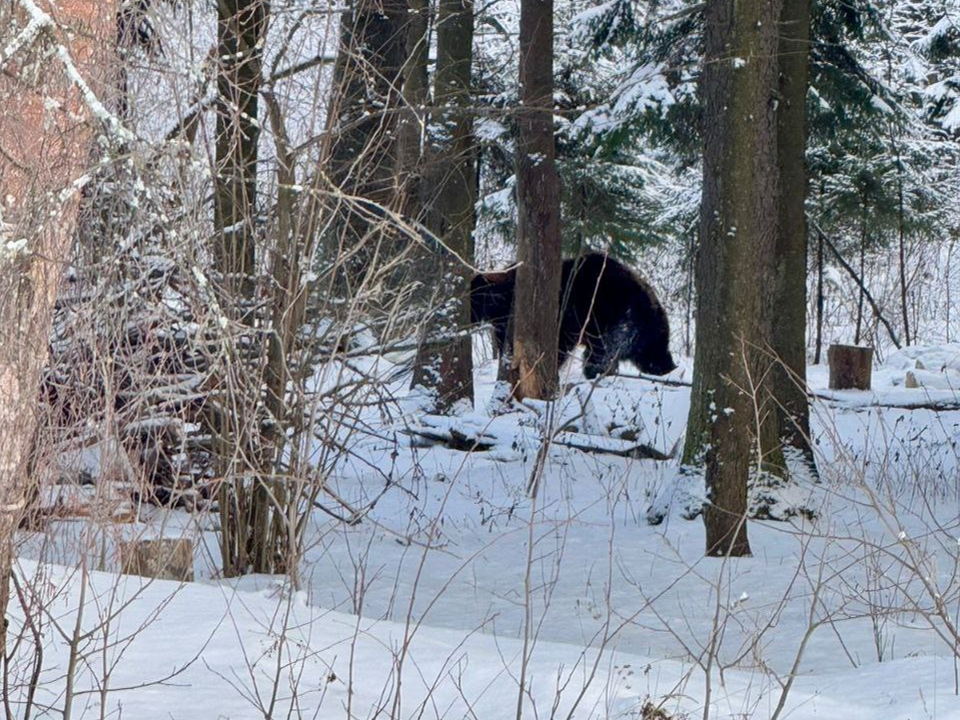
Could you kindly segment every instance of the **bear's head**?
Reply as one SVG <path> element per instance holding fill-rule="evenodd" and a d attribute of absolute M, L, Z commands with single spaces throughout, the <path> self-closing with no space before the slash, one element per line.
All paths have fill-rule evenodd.
<path fill-rule="evenodd" d="M 666 375 L 677 368 L 669 348 L 669 328 L 665 316 L 658 326 L 649 331 L 641 334 L 641 340 L 631 359 L 641 372 L 653 375 Z"/>

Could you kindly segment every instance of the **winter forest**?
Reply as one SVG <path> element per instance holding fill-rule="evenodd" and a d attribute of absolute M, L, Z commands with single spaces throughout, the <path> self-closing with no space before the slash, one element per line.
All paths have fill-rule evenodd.
<path fill-rule="evenodd" d="M 0 714 L 11 719 L 679 720 L 960 719 L 960 257 L 960 0 L 0 0 Z"/>

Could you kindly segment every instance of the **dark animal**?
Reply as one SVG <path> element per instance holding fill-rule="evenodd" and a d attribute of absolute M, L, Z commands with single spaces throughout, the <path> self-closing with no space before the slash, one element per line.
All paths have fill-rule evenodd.
<path fill-rule="evenodd" d="M 625 265 L 603 254 L 592 253 L 563 261 L 560 302 L 559 365 L 563 364 L 577 345 L 585 345 L 584 374 L 589 378 L 616 371 L 620 361 L 629 361 L 644 373 L 665 375 L 677 367 L 669 350 L 669 326 L 667 314 L 650 286 Z M 477 274 L 471 282 L 471 314 L 473 323 L 492 323 L 500 352 L 509 351 L 508 337 L 516 275 L 514 270 Z"/>

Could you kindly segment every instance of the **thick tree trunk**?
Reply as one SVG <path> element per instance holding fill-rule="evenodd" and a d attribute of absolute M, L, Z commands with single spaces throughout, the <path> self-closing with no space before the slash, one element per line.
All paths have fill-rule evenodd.
<path fill-rule="evenodd" d="M 561 273 L 560 223 L 560 183 L 556 168 L 553 122 L 553 0 L 521 0 L 519 76 L 521 105 L 517 113 L 518 130 L 517 147 L 517 199 L 518 213 L 517 242 L 519 267 L 516 278 L 511 376 L 515 397 L 552 398 L 558 389 L 558 309 Z"/>
<path fill-rule="evenodd" d="M 37 39 L 30 45 L 18 48 L 13 57 L 5 57 L 0 79 L 0 260 L 0 618 L 0 647 L 6 647 L 6 618 L 13 553 L 13 536 L 30 490 L 28 472 L 37 419 L 36 408 L 41 371 L 46 361 L 53 311 L 65 262 L 69 255 L 78 204 L 75 184 L 88 164 L 93 121 L 87 105 L 59 59 L 42 50 Z M 115 37 L 116 5 L 102 0 L 61 0 L 56 9 L 56 27 L 46 26 L 40 34 L 67 48 L 79 74 L 95 93 L 102 97 L 105 84 L 111 84 L 108 71 Z M 0 3 L 0 47 L 13 48 L 12 42 L 31 19 L 14 3 Z"/>
<path fill-rule="evenodd" d="M 835 344 L 828 347 L 829 379 L 829 388 L 836 390 L 846 390 L 850 389 L 869 390 L 871 386 L 872 372 L 873 349 L 869 347 L 852 346 Z"/>
<path fill-rule="evenodd" d="M 470 322 L 468 267 L 461 260 L 472 263 L 474 253 L 473 230 L 475 225 L 476 159 L 471 102 L 472 47 L 474 27 L 473 0 L 440 0 L 437 27 L 437 66 L 434 88 L 434 111 L 429 124 L 422 199 L 425 226 L 445 247 L 431 251 L 424 266 L 427 271 L 426 286 L 441 288 L 446 299 L 436 319 L 431 320 L 418 356 L 412 385 L 422 388 L 430 398 L 433 412 L 447 412 L 459 403 L 471 404 L 473 393 L 472 341 L 465 331 Z"/>
<path fill-rule="evenodd" d="M 809 79 L 810 21 L 810 0 L 784 0 L 779 27 L 779 102 L 777 110 L 777 144 L 780 179 L 780 201 L 776 252 L 777 312 L 777 332 L 773 334 L 773 349 L 778 361 L 774 375 L 774 392 L 779 411 L 770 415 L 779 420 L 776 441 L 784 440 L 802 453 L 807 463 L 813 466 L 814 459 L 810 443 L 809 407 L 806 382 L 806 351 L 807 301 L 806 292 L 808 235 L 805 208 L 808 186 L 805 157 L 807 132 L 806 101 Z"/>
<path fill-rule="evenodd" d="M 688 464 L 704 462 L 709 501 L 704 510 L 708 555 L 747 555 L 750 551 L 746 527 L 748 486 L 755 447 L 757 403 L 763 401 L 745 390 L 759 382 L 767 363 L 771 336 L 778 186 L 776 98 L 777 86 L 777 37 L 781 3 L 777 0 L 709 0 L 706 11 L 706 48 L 701 89 L 704 105 L 704 177 L 701 210 L 701 244 L 697 270 L 698 292 L 695 368 L 684 460 Z"/>
<path fill-rule="evenodd" d="M 407 0 L 353 0 L 351 11 L 342 18 L 340 41 L 335 68 L 333 100 L 329 113 L 328 127 L 334 137 L 327 155 L 320 164 L 335 187 L 349 198 L 362 198 L 377 205 L 393 207 L 397 199 L 398 150 L 403 147 L 396 135 L 402 102 L 409 24 L 419 22 L 418 15 L 411 16 Z M 377 268 L 370 264 L 385 236 L 379 221 L 371 222 L 367 207 L 359 212 L 352 200 L 346 200 L 339 205 L 338 221 L 326 236 L 324 256 L 328 263 L 338 263 L 334 292 L 351 294 L 363 277 Z"/>
<path fill-rule="evenodd" d="M 420 194 L 418 188 L 419 173 L 421 169 L 423 150 L 422 138 L 426 103 L 429 90 L 428 69 L 430 3 L 426 0 L 407 0 L 409 17 L 407 21 L 405 39 L 405 61 L 403 69 L 402 100 L 398 119 L 396 153 L 399 190 L 405 197 L 404 213 L 409 216 L 418 217 Z"/>

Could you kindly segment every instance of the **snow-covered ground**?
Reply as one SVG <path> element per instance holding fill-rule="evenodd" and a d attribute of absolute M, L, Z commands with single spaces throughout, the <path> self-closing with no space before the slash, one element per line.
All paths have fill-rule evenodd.
<path fill-rule="evenodd" d="M 218 579 L 215 517 L 145 511 L 143 523 L 115 524 L 89 518 L 65 519 L 23 539 L 20 582 L 44 648 L 35 703 L 59 716 L 72 676 L 72 717 L 117 716 L 148 718 L 358 717 L 461 718 L 528 718 L 649 718 L 655 705 L 674 717 L 774 717 L 801 718 L 959 718 L 957 613 L 960 609 L 960 483 L 956 445 L 960 410 L 936 407 L 957 399 L 950 386 L 960 364 L 960 345 L 891 354 L 875 374 L 874 392 L 828 393 L 824 368 L 809 369 L 817 399 L 812 413 L 823 482 L 799 488 L 817 521 L 750 522 L 751 559 L 703 559 L 703 527 L 672 512 L 656 527 L 645 521 L 650 502 L 676 485 L 677 461 L 639 460 L 552 444 L 534 500 L 527 491 L 540 443 L 536 408 L 493 420 L 483 411 L 493 391 L 493 363 L 479 367 L 477 413 L 459 419 L 459 428 L 493 438 L 491 450 L 468 453 L 410 442 L 398 420 L 374 436 L 353 437 L 353 454 L 330 478 L 330 489 L 355 508 L 375 503 L 361 523 L 349 526 L 315 511 L 301 573 L 301 590 L 293 592 L 276 578 Z M 613 445 L 627 437 L 670 453 L 683 433 L 689 389 L 620 376 L 587 386 L 574 365 L 565 379 L 571 386 L 554 419 Z M 115 540 L 139 533 L 197 536 L 197 582 L 183 585 L 116 575 Z M 903 388 L 907 370 L 926 377 L 925 387 Z M 7 695 L 14 704 L 26 697 L 13 678 Z M 32 637 L 32 627 L 16 619 L 11 632 Z M 26 640 L 17 651 L 24 664 L 35 655 Z M 29 678 L 33 665 L 20 664 L 13 675 Z M 689 380 L 689 361 L 673 377 Z"/>

